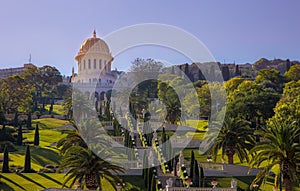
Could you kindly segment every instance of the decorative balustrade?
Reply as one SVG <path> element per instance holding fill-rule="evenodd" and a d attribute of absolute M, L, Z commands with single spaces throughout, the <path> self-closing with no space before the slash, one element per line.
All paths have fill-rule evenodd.
<path fill-rule="evenodd" d="M 125 137 L 123 136 L 112 136 L 112 138 L 111 136 L 112 140 L 118 143 L 123 144 L 124 142 Z"/>
<path fill-rule="evenodd" d="M 190 188 L 184 187 L 169 187 L 165 189 L 167 190 L 165 191 L 237 191 L 237 189 L 235 188 L 205 188 L 189 187 Z"/>
<path fill-rule="evenodd" d="M 131 169 L 140 169 L 142 167 L 139 161 L 137 160 L 133 161 L 127 161 L 122 164 L 124 168 Z"/>
<path fill-rule="evenodd" d="M 224 170 L 224 164 L 215 163 L 211 163 L 210 162 L 206 163 L 201 163 L 198 165 L 205 169 L 218 170 Z"/>

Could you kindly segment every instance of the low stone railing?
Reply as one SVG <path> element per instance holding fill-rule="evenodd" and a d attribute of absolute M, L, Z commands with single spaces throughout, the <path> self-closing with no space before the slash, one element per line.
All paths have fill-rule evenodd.
<path fill-rule="evenodd" d="M 124 168 L 131 169 L 140 169 L 141 168 L 140 163 L 141 162 L 136 160 L 134 161 L 129 161 L 125 162 L 122 164 Z"/>
<path fill-rule="evenodd" d="M 204 163 L 201 163 L 198 165 L 205 169 L 216 170 L 224 170 L 224 164 L 216 163 L 206 162 L 202 162 Z"/>
<path fill-rule="evenodd" d="M 123 144 L 124 142 L 125 137 L 123 136 L 111 136 L 112 140 L 118 143 Z"/>

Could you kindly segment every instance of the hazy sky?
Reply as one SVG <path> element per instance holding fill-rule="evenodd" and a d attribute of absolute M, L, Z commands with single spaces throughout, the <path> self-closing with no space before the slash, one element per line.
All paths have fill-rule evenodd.
<path fill-rule="evenodd" d="M 104 36 L 120 28 L 135 24 L 146 23 L 162 23 L 176 26 L 191 33 L 204 43 L 212 53 L 218 62 L 234 62 L 239 63 L 252 62 L 262 57 L 270 59 L 277 58 L 296 60 L 300 60 L 300 1 L 294 0 L 279 1 L 275 0 L 257 0 L 251 1 L 229 0 L 223 1 L 205 0 L 189 0 L 185 1 L 167 0 L 153 0 L 149 1 L 135 0 L 122 0 L 118 1 L 110 0 L 31 0 L 22 1 L 10 0 L 2 0 L 0 8 L 0 68 L 15 67 L 21 66 L 28 61 L 29 54 L 32 54 L 32 63 L 38 66 L 49 65 L 57 67 L 63 74 L 70 75 L 72 66 L 77 66 L 74 58 L 84 40 L 92 35 L 92 30 L 96 29 L 99 37 Z M 129 64 L 131 58 L 123 58 L 124 66 L 116 65 L 120 69 L 125 69 Z M 179 65 L 184 59 L 175 57 L 166 59 Z"/>

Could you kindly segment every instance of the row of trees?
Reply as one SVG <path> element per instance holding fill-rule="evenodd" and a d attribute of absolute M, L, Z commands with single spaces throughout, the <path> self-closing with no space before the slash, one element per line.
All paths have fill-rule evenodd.
<path fill-rule="evenodd" d="M 299 120 L 300 82 L 300 78 L 298 74 L 300 71 L 300 65 L 295 65 L 282 77 L 276 69 L 267 69 L 260 71 L 254 82 L 240 78 L 233 78 L 225 83 L 227 91 L 227 108 L 225 121 L 220 129 L 214 126 L 208 129 L 206 141 L 214 140 L 210 152 L 214 157 L 218 157 L 218 151 L 222 150 L 222 157 L 226 154 L 229 164 L 233 164 L 234 155 L 236 154 L 242 163 L 245 159 L 249 163 L 252 168 L 261 168 L 261 170 L 253 182 L 253 184 L 262 180 L 266 180 L 271 171 L 276 172 L 275 186 L 279 185 L 281 190 L 284 183 L 285 190 L 292 190 L 292 184 L 296 182 L 300 179 L 300 124 Z M 279 168 L 279 172 L 275 171 Z"/>
<path fill-rule="evenodd" d="M 31 167 L 31 161 L 30 146 L 28 145 L 27 144 L 26 148 L 24 164 L 24 168 L 21 171 L 21 172 L 26 173 L 30 173 L 35 172 Z M 0 172 L 5 173 L 10 173 L 11 171 L 9 167 L 9 151 L 7 145 L 4 149 L 3 156 L 3 158 L 2 171 Z"/>
<path fill-rule="evenodd" d="M 50 66 L 44 66 L 40 68 L 33 66 L 26 69 L 24 73 L 8 77 L 0 81 L 0 124 L 4 124 L 5 120 L 4 114 L 15 114 L 15 124 L 18 123 L 18 113 L 24 113 L 28 114 L 28 123 L 30 123 L 31 113 L 36 111 L 41 112 L 45 111 L 45 106 L 46 102 L 51 104 L 49 113 L 53 111 L 54 98 L 63 97 L 68 87 L 64 85 L 58 85 L 62 80 L 62 76 L 58 70 L 54 67 Z"/>

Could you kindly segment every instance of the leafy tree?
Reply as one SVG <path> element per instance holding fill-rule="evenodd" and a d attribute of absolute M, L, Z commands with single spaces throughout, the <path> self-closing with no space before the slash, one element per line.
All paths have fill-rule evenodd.
<path fill-rule="evenodd" d="M 284 75 L 284 76 L 288 81 L 292 81 L 292 80 L 296 81 L 300 80 L 300 64 L 298 64 L 291 66 L 291 67 Z"/>
<path fill-rule="evenodd" d="M 158 97 L 160 101 L 164 104 L 166 111 L 162 110 L 162 108 L 160 108 L 158 112 L 162 113 L 160 114 L 162 115 L 166 115 L 165 118 L 166 121 L 171 124 L 175 124 L 180 121 L 181 113 L 181 104 L 178 96 L 176 92 L 173 87 L 178 87 L 182 81 L 182 78 L 175 75 L 161 75 L 158 84 Z M 170 78 L 172 79 L 170 81 L 169 77 Z"/>
<path fill-rule="evenodd" d="M 10 172 L 9 169 L 9 155 L 7 145 L 4 150 L 3 158 L 2 173 L 6 173 Z"/>
<path fill-rule="evenodd" d="M 277 92 L 281 92 L 282 90 L 282 85 L 284 81 L 284 80 L 283 76 L 280 75 L 280 71 L 273 68 L 267 68 L 259 71 L 257 76 L 256 77 L 255 82 L 261 84 L 268 82 L 269 86 L 274 87 L 274 88 Z"/>
<path fill-rule="evenodd" d="M 55 67 L 50 66 L 46 66 L 48 65 L 38 68 L 34 66 L 27 69 L 23 75 L 26 82 L 33 87 L 34 87 L 31 92 L 34 96 L 34 104 L 37 109 L 38 103 L 39 102 L 43 103 L 42 104 L 42 109 L 44 109 L 45 105 L 45 98 L 48 97 L 52 100 L 53 100 L 53 97 L 56 93 L 56 88 L 59 82 L 62 82 L 62 77 L 60 73 Z M 51 100 L 51 106 L 53 103 Z"/>
<path fill-rule="evenodd" d="M 105 160 L 100 158 L 96 155 L 90 150 L 79 146 L 71 146 L 66 152 L 62 160 L 60 165 L 59 170 L 67 169 L 66 178 L 64 182 L 64 187 L 70 180 L 71 182 L 70 186 L 73 186 L 77 180 L 80 184 L 82 189 L 84 184 L 89 189 L 96 189 L 99 187 L 102 191 L 101 184 L 101 178 L 105 179 L 115 188 L 115 181 L 121 182 L 117 174 L 120 172 L 124 172 L 123 168 L 117 166 L 105 161 Z"/>
<path fill-rule="evenodd" d="M 156 61 L 153 59 L 144 59 L 138 58 L 133 61 L 128 73 L 127 72 L 128 78 L 133 82 L 128 82 L 128 83 L 132 84 L 137 84 L 137 85 L 130 93 L 130 111 L 136 119 L 137 115 L 141 114 L 143 109 L 147 110 L 149 100 L 147 99 L 150 98 L 157 98 L 157 80 L 151 80 L 153 79 L 157 79 L 158 76 L 161 72 L 163 68 L 163 63 Z"/>
<path fill-rule="evenodd" d="M 270 124 L 275 120 L 281 123 L 291 123 L 294 121 L 299 121 L 300 119 L 300 80 L 298 81 L 293 81 L 286 83 L 284 88 L 283 90 L 283 94 L 280 100 L 278 101 L 274 110 L 275 113 L 271 120 L 268 121 L 269 125 Z"/>
<path fill-rule="evenodd" d="M 258 168 L 263 168 L 257 175 L 253 182 L 254 183 L 266 178 L 273 169 L 278 168 L 280 172 L 279 179 L 282 176 L 285 188 L 286 191 L 292 191 L 292 182 L 298 182 L 300 177 L 300 172 L 296 170 L 299 166 L 300 156 L 300 146 L 298 142 L 300 135 L 300 131 L 299 127 L 295 127 L 295 123 L 285 123 L 273 121 L 272 125 L 264 129 L 259 130 L 255 132 L 259 136 L 263 137 L 264 141 L 256 144 L 254 148 L 251 149 L 250 153 L 254 155 L 250 162 L 251 167 Z"/>
<path fill-rule="evenodd" d="M 148 59 L 146 59 L 138 58 L 133 61 L 129 71 L 134 73 L 135 75 L 136 73 L 135 77 L 138 82 L 145 81 L 140 79 L 144 79 L 145 75 L 149 75 L 153 77 L 153 76 L 157 75 L 161 72 L 164 67 L 163 63 L 150 58 Z"/>
<path fill-rule="evenodd" d="M 36 125 L 34 139 L 34 145 L 37 146 L 39 145 L 39 127 L 37 123 Z"/>
<path fill-rule="evenodd" d="M 227 95 L 229 98 L 230 96 L 238 87 L 245 79 L 244 79 L 240 77 L 236 77 L 232 78 L 229 80 L 225 82 L 225 86 Z"/>
<path fill-rule="evenodd" d="M 0 94 L 1 106 L 2 110 L 6 112 L 7 113 L 15 113 L 16 118 L 17 116 L 19 111 L 28 111 L 28 110 L 30 106 L 31 99 L 30 90 L 31 90 L 30 86 L 26 84 L 24 79 L 19 75 L 15 75 L 4 79 L 0 81 Z"/>
<path fill-rule="evenodd" d="M 258 128 L 260 125 L 265 123 L 265 121 L 274 115 L 274 109 L 276 104 L 280 97 L 278 93 L 269 89 L 265 89 L 260 85 L 254 82 L 249 81 L 245 79 L 238 87 L 227 99 L 227 114 L 231 117 L 238 117 L 246 120 L 251 122 L 251 128 Z"/>
<path fill-rule="evenodd" d="M 235 154 L 237 154 L 241 162 L 245 159 L 249 162 L 249 157 L 247 152 L 252 148 L 255 142 L 253 135 L 253 129 L 250 128 L 248 122 L 244 120 L 235 118 L 225 117 L 223 125 L 221 129 L 214 125 L 208 129 L 207 136 L 203 139 L 208 142 L 208 146 L 212 144 L 212 146 L 210 150 L 215 159 L 215 161 L 219 150 L 223 151 L 222 152 L 222 158 L 226 154 L 229 164 L 233 164 L 234 162 L 233 158 Z"/>

